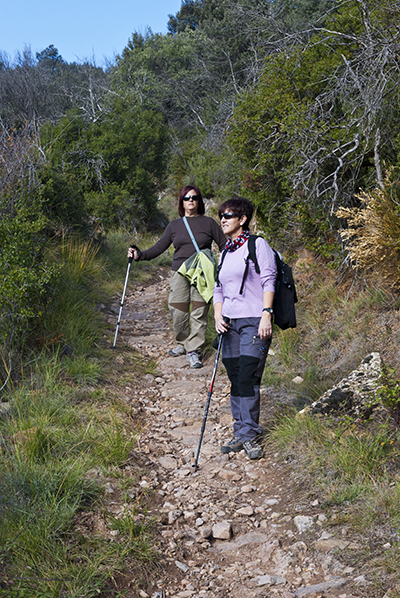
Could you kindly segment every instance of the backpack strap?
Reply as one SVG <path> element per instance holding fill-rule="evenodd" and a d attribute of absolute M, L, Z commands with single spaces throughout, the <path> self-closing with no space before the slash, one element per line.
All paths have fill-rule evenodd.
<path fill-rule="evenodd" d="M 239 291 L 239 295 L 242 295 L 243 293 L 243 289 L 245 281 L 247 277 L 249 268 L 249 264 L 250 254 L 248 254 L 247 259 L 246 257 L 245 264 L 246 264 L 242 280 L 241 286 Z"/>
<path fill-rule="evenodd" d="M 228 250 L 225 248 L 222 253 L 220 262 L 217 268 L 216 277 L 216 286 L 218 287 L 222 286 L 221 285 L 219 278 L 219 274 L 223 264 L 226 254 Z"/>
<path fill-rule="evenodd" d="M 247 277 L 249 269 L 249 260 L 251 259 L 255 266 L 256 273 L 259 274 L 260 270 L 257 258 L 256 251 L 256 239 L 259 237 L 256 235 L 250 235 L 248 242 L 248 248 L 249 252 L 247 257 L 245 261 L 246 264 L 239 293 L 241 295 L 243 294 L 243 290 L 245 281 Z"/>
<path fill-rule="evenodd" d="M 254 262 L 255 266 L 256 273 L 259 274 L 260 270 L 257 258 L 256 251 L 256 242 L 257 238 L 262 238 L 258 235 L 250 235 L 248 243 L 249 255 L 250 259 Z"/>

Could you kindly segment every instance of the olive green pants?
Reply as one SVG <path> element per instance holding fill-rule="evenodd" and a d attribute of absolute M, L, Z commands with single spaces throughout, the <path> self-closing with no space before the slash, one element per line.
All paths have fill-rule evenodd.
<path fill-rule="evenodd" d="M 168 302 L 173 324 L 176 341 L 184 348 L 187 353 L 193 351 L 199 351 L 205 340 L 209 305 L 203 299 L 195 287 L 190 285 L 189 281 L 177 272 L 173 271 L 171 275 L 171 287 Z"/>

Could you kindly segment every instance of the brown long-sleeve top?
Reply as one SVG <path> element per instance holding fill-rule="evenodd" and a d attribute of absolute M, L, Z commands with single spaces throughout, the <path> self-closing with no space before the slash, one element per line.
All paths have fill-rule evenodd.
<path fill-rule="evenodd" d="M 195 249 L 182 217 L 170 222 L 167 226 L 162 236 L 156 244 L 147 250 L 142 251 L 141 260 L 151 260 L 163 253 L 172 243 L 174 247 L 174 252 L 171 270 L 177 271 L 183 262 L 195 253 Z M 215 241 L 221 252 L 226 245 L 226 238 L 222 230 L 216 221 L 209 217 L 202 215 L 197 215 L 187 219 L 195 239 L 198 245 L 200 250 L 207 248 L 211 249 L 212 242 Z"/>

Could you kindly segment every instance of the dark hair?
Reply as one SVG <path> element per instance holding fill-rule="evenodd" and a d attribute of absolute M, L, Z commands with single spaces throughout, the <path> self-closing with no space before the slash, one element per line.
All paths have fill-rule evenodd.
<path fill-rule="evenodd" d="M 242 197 L 233 197 L 226 201 L 219 207 L 218 214 L 220 219 L 224 213 L 228 211 L 234 213 L 239 219 L 239 221 L 242 216 L 246 216 L 246 221 L 242 226 L 243 230 L 248 230 L 251 219 L 253 214 L 254 208 L 252 203 L 248 200 Z"/>
<path fill-rule="evenodd" d="M 203 215 L 205 212 L 205 208 L 203 199 L 200 190 L 197 186 L 193 185 L 186 185 L 180 193 L 178 203 L 178 212 L 181 217 L 185 216 L 185 212 L 183 204 L 183 199 L 190 190 L 194 190 L 199 199 L 198 200 L 198 214 Z"/>

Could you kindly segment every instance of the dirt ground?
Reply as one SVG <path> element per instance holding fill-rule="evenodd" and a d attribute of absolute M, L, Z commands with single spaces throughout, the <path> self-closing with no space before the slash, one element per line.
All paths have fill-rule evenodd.
<path fill-rule="evenodd" d="M 142 422 L 140 436 L 132 459 L 125 467 L 124 476 L 135 480 L 137 489 L 127 497 L 111 479 L 107 484 L 107 508 L 117 516 L 133 506 L 139 495 L 148 497 L 149 510 L 146 516 L 155 518 L 155 539 L 158 555 L 155 565 L 138 567 L 134 561 L 127 563 L 127 571 L 115 579 L 113 588 L 103 594 L 105 598 L 117 595 L 133 598 L 209 598 L 213 597 L 240 598 L 272 597 L 283 598 L 382 598 L 391 596 L 388 585 L 369 575 L 367 555 L 370 549 L 366 538 L 354 536 L 341 522 L 340 508 L 323 508 L 317 489 L 296 481 L 287 465 L 267 448 L 262 459 L 251 462 L 243 452 L 222 456 L 219 446 L 232 436 L 228 380 L 221 362 L 218 368 L 197 470 L 193 467 L 216 353 L 206 359 L 202 369 L 190 369 L 184 356 L 176 358 L 168 356 L 168 350 L 175 345 L 166 304 L 169 286 L 168 272 L 163 271 L 156 282 L 145 287 L 132 285 L 126 296 L 116 350 L 113 354 L 116 376 L 119 380 L 118 392 L 133 415 Z M 132 349 L 157 365 L 153 373 L 129 375 Z M 270 390 L 262 389 L 262 422 L 267 423 L 276 398 Z M 93 513 L 79 523 L 83 528 L 109 531 L 101 515 Z M 115 326 L 119 305 L 117 300 L 107 315 L 110 326 Z"/>

